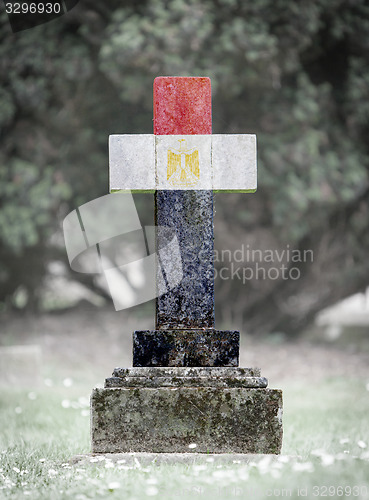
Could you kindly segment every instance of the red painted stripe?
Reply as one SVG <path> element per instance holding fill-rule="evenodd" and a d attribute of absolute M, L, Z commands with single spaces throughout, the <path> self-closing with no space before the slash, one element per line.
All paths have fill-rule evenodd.
<path fill-rule="evenodd" d="M 157 77 L 154 81 L 154 135 L 187 135 L 212 134 L 211 99 L 211 83 L 210 78 L 204 77 Z"/>

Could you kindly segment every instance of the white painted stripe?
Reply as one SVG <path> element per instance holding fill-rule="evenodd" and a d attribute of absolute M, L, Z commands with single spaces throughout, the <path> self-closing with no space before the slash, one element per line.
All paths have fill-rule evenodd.
<path fill-rule="evenodd" d="M 109 142 L 110 190 L 152 191 L 168 189 L 173 190 L 181 189 L 186 190 L 195 189 L 236 192 L 254 192 L 257 188 L 257 173 L 256 136 L 251 134 L 175 135 L 163 135 L 140 134 L 136 135 L 111 135 Z"/>

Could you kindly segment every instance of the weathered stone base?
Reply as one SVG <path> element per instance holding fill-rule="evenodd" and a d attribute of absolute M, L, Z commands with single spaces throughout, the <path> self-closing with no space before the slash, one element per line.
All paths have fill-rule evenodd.
<path fill-rule="evenodd" d="M 178 367 L 195 367 L 206 366 L 210 367 L 233 366 L 238 366 L 239 358 L 239 340 L 240 336 L 238 331 L 228 331 L 209 328 L 205 329 L 193 329 L 179 330 L 175 329 L 163 330 L 153 330 L 135 331 L 133 335 L 133 367 L 169 366 Z"/>
<path fill-rule="evenodd" d="M 105 380 L 105 388 L 123 387 L 128 388 L 140 387 L 147 388 L 182 387 L 229 387 L 234 388 L 238 387 L 251 388 L 267 388 L 268 382 L 266 378 L 260 376 L 260 369 L 256 368 L 222 367 L 179 367 L 175 368 L 167 367 L 135 367 L 133 368 L 116 368 L 113 372 L 113 376 Z"/>
<path fill-rule="evenodd" d="M 237 368 L 228 368 L 233 372 L 227 376 L 227 368 L 211 368 L 209 375 L 202 369 L 191 368 L 187 385 L 183 379 L 183 371 L 173 375 L 174 368 L 170 369 L 171 373 L 161 370 L 158 378 L 165 379 L 166 386 L 159 386 L 154 380 L 145 384 L 135 368 L 136 372 L 130 373 L 115 370 L 114 377 L 107 379 L 105 388 L 94 390 L 91 397 L 91 415 L 92 453 L 144 452 L 159 453 L 187 453 L 193 451 L 199 453 L 256 453 L 279 454 L 282 443 L 282 392 L 278 390 L 266 389 L 266 379 L 258 376 L 257 370 Z M 238 386 L 232 387 L 230 381 L 234 377 Z M 196 378 L 199 382 L 197 386 L 193 385 Z M 151 371 L 151 379 L 156 378 Z M 239 370 L 237 376 L 233 371 Z"/>

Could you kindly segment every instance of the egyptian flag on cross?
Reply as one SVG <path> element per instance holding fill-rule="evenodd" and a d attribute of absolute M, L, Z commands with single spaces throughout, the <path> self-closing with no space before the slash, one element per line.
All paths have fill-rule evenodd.
<path fill-rule="evenodd" d="M 154 82 L 154 134 L 118 135 L 110 135 L 109 144 L 110 191 L 154 192 L 160 190 L 207 190 L 231 192 L 255 192 L 257 187 L 256 148 L 256 136 L 252 134 L 212 134 L 211 99 L 211 85 L 210 78 L 200 77 L 157 77 Z"/>

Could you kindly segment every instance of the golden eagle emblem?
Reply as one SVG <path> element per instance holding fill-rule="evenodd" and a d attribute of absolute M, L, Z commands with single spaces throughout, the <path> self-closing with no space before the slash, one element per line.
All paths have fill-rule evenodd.
<path fill-rule="evenodd" d="M 169 149 L 167 153 L 168 160 L 167 169 L 167 179 L 170 184 L 177 187 L 191 187 L 196 185 L 200 178 L 199 157 L 199 152 L 197 148 L 186 149 L 186 139 L 179 139 L 180 145 L 179 150 Z"/>

